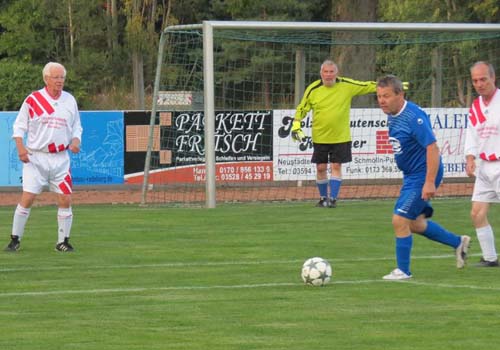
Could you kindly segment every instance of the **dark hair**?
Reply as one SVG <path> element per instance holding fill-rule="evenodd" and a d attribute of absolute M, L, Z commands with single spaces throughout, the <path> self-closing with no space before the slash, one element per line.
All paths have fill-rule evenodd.
<path fill-rule="evenodd" d="M 398 78 L 394 75 L 385 75 L 387 76 L 380 77 L 377 81 L 377 87 L 391 87 L 393 90 L 395 94 L 399 94 L 403 92 L 403 85 L 400 79 Z"/>

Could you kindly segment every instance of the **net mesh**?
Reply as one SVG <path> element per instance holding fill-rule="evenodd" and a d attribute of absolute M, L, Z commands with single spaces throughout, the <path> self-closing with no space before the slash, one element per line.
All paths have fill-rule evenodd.
<path fill-rule="evenodd" d="M 500 32 L 411 32 L 351 31 L 214 30 L 214 67 L 216 179 L 217 202 L 311 200 L 318 198 L 315 180 L 316 171 L 310 160 L 313 148 L 309 138 L 303 143 L 294 143 L 289 136 L 295 109 L 306 86 L 319 78 L 320 64 L 329 57 L 339 64 L 340 75 L 358 80 L 375 80 L 383 74 L 394 74 L 411 83 L 406 97 L 423 107 L 430 115 L 445 164 L 445 182 L 438 194 L 444 196 L 465 196 L 471 193 L 472 184 L 465 176 L 463 148 L 468 109 L 475 95 L 470 81 L 469 66 L 477 60 L 486 60 L 498 67 L 500 62 Z M 155 146 L 151 154 L 147 200 L 148 204 L 203 203 L 205 199 L 203 68 L 203 36 L 200 30 L 174 30 L 167 33 L 155 124 Z M 395 165 L 387 140 L 386 117 L 377 107 L 375 94 L 353 98 L 351 113 L 351 130 L 353 142 L 353 161 L 343 166 L 343 183 L 339 198 L 388 198 L 398 195 L 401 176 Z M 303 131 L 309 136 L 312 119 L 311 114 L 303 120 Z M 143 173 L 126 176 L 129 183 L 141 182 Z"/>

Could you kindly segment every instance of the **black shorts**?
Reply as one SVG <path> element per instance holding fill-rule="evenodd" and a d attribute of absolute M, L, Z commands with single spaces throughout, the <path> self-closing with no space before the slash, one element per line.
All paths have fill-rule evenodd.
<path fill-rule="evenodd" d="M 352 161 L 352 153 L 351 148 L 352 142 L 351 141 L 347 142 L 334 144 L 323 144 L 313 143 L 313 154 L 311 160 L 312 163 L 320 164 L 329 163 L 347 163 Z"/>

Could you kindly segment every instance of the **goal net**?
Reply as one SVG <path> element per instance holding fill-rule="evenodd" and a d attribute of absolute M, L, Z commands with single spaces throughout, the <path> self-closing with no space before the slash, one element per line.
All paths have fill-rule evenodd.
<path fill-rule="evenodd" d="M 243 22 L 206 22 L 202 25 L 169 27 L 161 36 L 151 120 L 144 121 L 149 127 L 148 146 L 143 173 L 126 174 L 126 182 L 142 184 L 144 204 L 198 204 L 214 207 L 215 203 L 249 201 L 312 201 L 318 198 L 315 166 L 311 163 L 312 147 L 310 136 L 312 113 L 303 120 L 303 129 L 307 137 L 304 142 L 296 143 L 290 137 L 291 123 L 297 106 L 307 85 L 319 79 L 320 64 L 329 57 L 339 65 L 339 76 L 365 81 L 372 81 L 385 74 L 394 74 L 411 84 L 405 96 L 424 108 L 430 116 L 438 141 L 445 168 L 445 179 L 438 196 L 467 196 L 471 194 L 472 182 L 466 177 L 463 148 L 469 106 L 475 96 L 470 80 L 469 68 L 474 61 L 485 60 L 500 68 L 500 25 L 492 25 L 410 24 Z M 402 176 L 395 164 L 388 138 L 386 117 L 377 105 L 376 96 L 372 94 L 354 98 L 350 115 L 353 161 L 343 165 L 343 184 L 339 195 L 340 199 L 397 197 Z"/>

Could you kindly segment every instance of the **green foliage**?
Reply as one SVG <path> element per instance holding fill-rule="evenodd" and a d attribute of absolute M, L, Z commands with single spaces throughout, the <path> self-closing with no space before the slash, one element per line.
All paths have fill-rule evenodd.
<path fill-rule="evenodd" d="M 133 82 L 131 52 L 140 53 L 143 61 L 145 89 L 151 92 L 155 73 L 158 39 L 163 25 L 200 23 L 204 20 L 324 21 L 329 21 L 335 6 L 349 6 L 349 1 L 297 0 L 169 0 L 117 0 L 116 27 L 111 26 L 110 13 L 106 7 L 109 1 L 99 0 L 64 0 L 60 1 L 46 0 L 0 0 L 0 65 L 6 60 L 22 64 L 29 63 L 35 66 L 42 66 L 51 60 L 63 63 L 71 75 L 67 82 L 83 108 L 94 109 L 95 96 L 104 96 L 110 91 L 129 95 Z M 378 0 L 379 20 L 387 22 L 463 22 L 496 23 L 500 22 L 500 4 L 495 0 L 472 1 L 460 0 L 404 0 L 400 1 Z M 225 84 L 254 79 L 249 72 L 259 69 L 264 72 L 278 68 L 270 56 L 264 52 L 258 60 L 253 60 L 248 68 L 229 76 L 217 76 L 219 80 L 226 79 Z M 19 93 L 12 84 L 4 87 L 2 100 L 17 98 L 3 103 L 2 106 L 19 105 L 17 97 Z M 242 59 L 237 54 L 246 48 L 244 44 L 238 50 L 236 42 L 231 50 L 225 49 L 217 54 L 231 56 L 235 63 Z M 402 55 L 393 55 L 395 67 L 412 66 L 416 63 L 397 60 Z M 22 86 L 33 86 L 33 79 L 22 76 Z M 459 59 L 463 49 L 455 47 L 451 49 Z M 173 80 L 184 79 L 180 76 L 186 73 L 178 71 Z M 168 20 L 166 9 L 170 4 L 171 8 Z M 306 61 L 308 65 L 316 65 L 316 61 Z M 353 5 L 353 12 L 359 10 Z M 107 109 L 115 109 L 111 104 Z M 268 86 L 266 92 L 274 87 Z M 290 66 L 283 69 L 294 69 Z"/>
<path fill-rule="evenodd" d="M 480 1 L 476 1 L 470 2 L 468 7 L 471 11 L 473 16 L 486 23 L 500 23 L 500 6 L 497 0 L 482 0 Z"/>
<path fill-rule="evenodd" d="M 500 4 L 495 0 L 449 0 L 445 1 L 439 0 L 403 0 L 399 1 L 383 0 L 378 0 L 379 6 L 378 14 L 383 22 L 417 22 L 429 23 L 433 22 L 484 23 L 497 23 L 500 18 Z"/>
<path fill-rule="evenodd" d="M 37 62 L 46 61 L 55 50 L 54 44 L 55 40 L 55 34 L 52 29 L 53 17 L 49 15 L 44 1 L 20 0 L 11 2 L 10 6 L 6 6 L 0 13 L 0 22 L 5 31 L 1 34 L 0 47 L 0 57 L 5 56 L 12 57 L 19 60 Z"/>
<path fill-rule="evenodd" d="M 477 60 L 488 60 L 496 56 L 497 45 L 493 42 L 486 43 L 472 38 L 468 41 L 453 43 L 453 39 L 448 43 L 439 43 L 438 39 L 432 50 L 420 48 L 416 46 L 407 46 L 403 45 L 389 49 L 382 53 L 379 59 L 389 63 L 384 69 L 390 72 L 394 72 L 413 82 L 413 86 L 409 92 L 411 98 L 421 103 L 429 104 L 429 99 L 425 97 L 425 92 L 431 84 L 431 77 L 437 74 L 437 68 L 431 62 L 432 51 L 440 53 L 442 69 L 441 73 L 449 78 L 453 84 L 444 87 L 443 96 L 443 105 L 465 107 L 470 103 L 470 97 L 465 96 L 470 90 L 468 71 L 468 67 Z M 500 7 L 497 1 L 473 1 L 451 0 L 447 1 L 431 0 L 419 1 L 417 7 L 414 0 L 395 1 L 379 0 L 379 12 L 383 21 L 390 22 L 488 22 L 497 15 Z"/>
<path fill-rule="evenodd" d="M 215 0 L 212 5 L 214 13 L 220 17 L 236 20 L 255 20 L 278 21 L 310 21 L 314 13 L 328 5 L 326 1 L 312 1 L 282 0 L 267 1 L 269 0 Z"/>
<path fill-rule="evenodd" d="M 172 20 L 177 23 L 171 23 L 171 25 L 176 24 L 191 24 L 200 23 L 204 20 L 217 20 L 229 19 L 218 16 L 214 11 L 214 0 L 185 0 L 181 1 L 175 0 L 171 2 L 172 8 Z"/>
<path fill-rule="evenodd" d="M 38 89 L 43 86 L 42 72 L 43 66 L 39 65 L 34 65 L 27 62 L 22 62 L 5 59 L 1 61 L 0 68 L 0 85 L 4 87 L 0 96 L 0 110 L 5 111 L 14 111 L 19 109 L 25 97 L 33 91 Z"/>
<path fill-rule="evenodd" d="M 19 0 L 11 3 L 0 12 L 0 22 L 5 30 L 1 35 L 0 46 L 1 68 L 6 71 L 12 66 L 12 62 L 18 62 L 11 73 L 5 73 L 6 78 L 14 73 L 19 81 L 4 85 L 2 99 L 9 99 L 2 103 L 2 108 L 12 108 L 12 106 L 19 106 L 23 99 L 18 96 L 23 95 L 32 90 L 42 87 L 41 70 L 31 76 L 32 69 L 23 69 L 24 66 L 42 67 L 49 61 L 59 61 L 67 67 L 68 77 L 65 88 L 73 93 L 82 108 L 93 108 L 88 103 L 88 96 L 106 87 L 106 83 L 119 81 L 123 70 L 114 70 L 112 56 L 106 49 L 106 39 L 103 33 L 104 20 L 100 0 L 72 0 L 71 22 L 73 39 L 75 44 L 73 49 L 70 44 L 69 12 L 68 1 L 55 2 L 47 0 L 43 1 Z"/>

